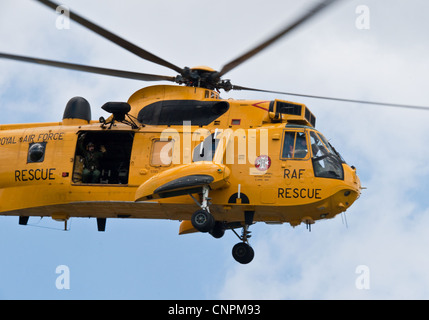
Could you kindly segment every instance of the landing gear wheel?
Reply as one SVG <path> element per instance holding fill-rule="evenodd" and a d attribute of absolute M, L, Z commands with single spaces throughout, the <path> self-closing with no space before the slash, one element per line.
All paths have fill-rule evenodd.
<path fill-rule="evenodd" d="M 243 264 L 247 264 L 251 262 L 253 260 L 254 256 L 254 251 L 252 247 L 246 243 L 242 242 L 240 242 L 235 245 L 232 250 L 232 254 L 235 260 L 240 263 Z"/>
<path fill-rule="evenodd" d="M 218 239 L 224 236 L 225 232 L 225 227 L 223 223 L 218 221 L 216 221 L 212 230 L 208 232 L 215 238 Z"/>
<path fill-rule="evenodd" d="M 191 218 L 191 222 L 194 228 L 201 232 L 208 232 L 212 230 L 215 224 L 215 221 L 213 217 L 210 213 L 205 210 L 200 209 L 202 210 L 197 210 L 192 216 Z"/>

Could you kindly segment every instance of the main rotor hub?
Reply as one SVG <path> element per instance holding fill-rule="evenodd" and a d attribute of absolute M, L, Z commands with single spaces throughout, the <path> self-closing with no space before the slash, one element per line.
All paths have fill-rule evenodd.
<path fill-rule="evenodd" d="M 187 86 L 206 88 L 212 90 L 218 90 L 223 89 L 226 91 L 232 90 L 232 85 L 229 80 L 220 80 L 219 72 L 207 66 L 198 66 L 193 68 L 185 67 L 182 73 L 176 77 L 176 82 L 180 84 L 184 84 Z"/>

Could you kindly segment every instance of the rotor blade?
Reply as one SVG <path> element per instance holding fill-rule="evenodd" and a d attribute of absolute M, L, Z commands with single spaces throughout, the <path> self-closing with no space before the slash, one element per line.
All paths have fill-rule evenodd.
<path fill-rule="evenodd" d="M 151 74 L 147 74 L 127 71 L 89 66 L 62 62 L 49 60 L 30 57 L 8 54 L 4 53 L 0 53 L 0 58 L 2 58 L 32 63 L 45 65 L 62 68 L 86 72 L 118 77 L 137 80 L 150 81 L 170 81 L 175 82 L 175 77 L 164 76 Z"/>
<path fill-rule="evenodd" d="M 271 45 L 282 37 L 314 16 L 325 8 L 329 5 L 333 3 L 338 0 L 325 0 L 311 9 L 305 14 L 291 24 L 288 25 L 282 29 L 277 33 L 260 44 L 232 61 L 223 66 L 221 70 L 218 75 L 220 77 L 247 60 L 260 52 L 266 48 Z"/>
<path fill-rule="evenodd" d="M 418 106 L 414 105 L 398 104 L 382 102 L 378 102 L 362 100 L 347 99 L 341 98 L 330 97 L 313 95 L 301 94 L 277 91 L 267 90 L 252 88 L 233 85 L 232 90 L 241 90 L 261 92 L 279 94 L 295 96 L 303 97 L 307 98 L 322 99 L 327 100 L 344 102 L 353 103 L 367 104 L 384 106 L 391 107 L 405 108 L 423 110 L 429 111 L 429 106 Z"/>
<path fill-rule="evenodd" d="M 183 72 L 182 68 L 178 67 L 171 63 L 143 49 L 120 37 L 93 23 L 77 14 L 73 12 L 69 12 L 69 18 L 87 28 L 107 39 L 127 50 L 144 59 L 149 61 L 166 67 L 176 71 L 181 74 Z M 52 1 L 47 0 L 35 0 L 55 10 L 60 6 Z"/>

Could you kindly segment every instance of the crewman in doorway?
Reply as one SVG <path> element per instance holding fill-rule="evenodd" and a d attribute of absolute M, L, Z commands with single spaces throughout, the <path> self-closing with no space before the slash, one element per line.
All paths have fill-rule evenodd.
<path fill-rule="evenodd" d="M 83 162 L 84 166 L 82 174 L 82 183 L 99 183 L 101 174 L 100 167 L 100 162 L 106 150 L 104 146 L 100 146 L 100 151 L 97 151 L 94 142 L 89 142 L 86 147 L 86 149 L 83 155 Z"/>

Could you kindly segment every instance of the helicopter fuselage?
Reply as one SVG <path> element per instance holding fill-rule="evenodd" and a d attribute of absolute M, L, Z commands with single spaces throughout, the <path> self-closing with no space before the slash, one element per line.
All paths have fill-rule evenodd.
<path fill-rule="evenodd" d="M 109 128 L 99 122 L 76 118 L 66 118 L 56 123 L 0 125 L 0 214 L 20 216 L 49 216 L 58 220 L 66 220 L 71 217 L 170 219 L 175 220 L 190 220 L 200 196 L 202 186 L 210 187 L 210 211 L 216 221 L 230 223 L 243 221 L 245 212 L 253 211 L 253 222 L 277 223 L 288 222 L 293 226 L 333 217 L 349 208 L 360 195 L 360 182 L 354 167 L 349 166 L 319 132 L 314 128 L 315 118 L 305 105 L 287 101 L 223 100 L 216 91 L 200 88 L 172 86 L 155 86 L 142 89 L 131 96 L 128 102 L 131 107 L 129 114 L 139 125 L 135 128 L 116 121 Z M 85 147 L 88 142 L 95 143 L 98 154 L 103 149 L 98 178 L 94 181 L 83 181 L 85 166 Z M 185 233 L 192 227 L 184 225 L 180 232 Z"/>

